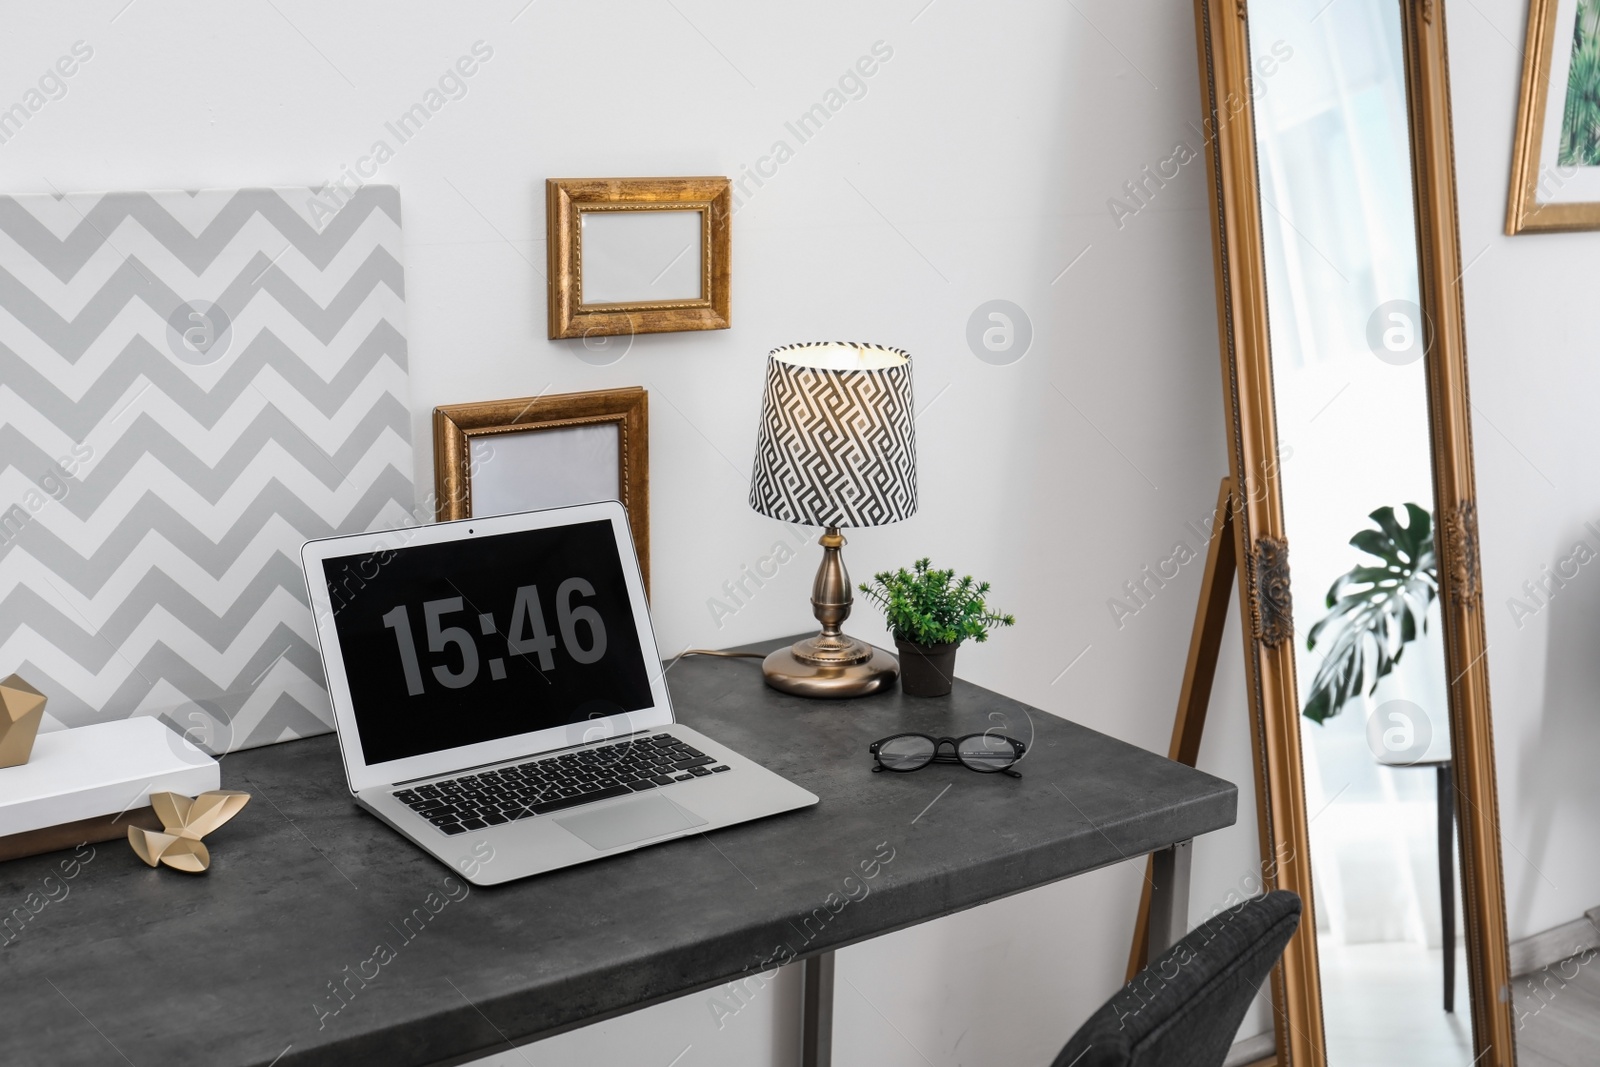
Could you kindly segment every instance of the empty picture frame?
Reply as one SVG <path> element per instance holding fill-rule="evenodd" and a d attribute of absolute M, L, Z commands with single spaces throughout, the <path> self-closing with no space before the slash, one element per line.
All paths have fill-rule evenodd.
<path fill-rule="evenodd" d="M 436 407 L 434 412 L 435 518 L 444 521 L 616 499 L 625 505 L 647 592 L 649 588 L 648 439 L 647 393 L 641 387 L 614 389 Z"/>
<path fill-rule="evenodd" d="M 716 329 L 730 327 L 731 182 L 725 177 L 549 179 L 547 183 L 548 314 L 550 339 Z"/>

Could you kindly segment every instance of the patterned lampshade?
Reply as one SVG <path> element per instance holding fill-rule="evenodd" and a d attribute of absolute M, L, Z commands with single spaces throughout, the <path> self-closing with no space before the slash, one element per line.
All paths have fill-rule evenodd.
<path fill-rule="evenodd" d="M 779 520 L 819 526 L 854 527 L 875 526 L 903 520 L 917 512 L 913 395 L 910 357 L 905 351 L 872 344 L 825 342 L 785 346 L 770 352 L 750 497 L 752 509 Z"/>

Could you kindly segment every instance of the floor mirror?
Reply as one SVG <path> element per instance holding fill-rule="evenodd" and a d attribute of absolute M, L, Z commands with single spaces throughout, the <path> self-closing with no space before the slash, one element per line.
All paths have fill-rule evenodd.
<path fill-rule="evenodd" d="M 1515 1062 L 1479 567 L 1443 0 L 1197 0 L 1196 8 L 1232 486 L 1232 512 L 1250 698 L 1265 884 L 1301 894 L 1305 916 L 1272 981 L 1276 1062 L 1297 1067 L 1399 1064 L 1485 1067 Z"/>

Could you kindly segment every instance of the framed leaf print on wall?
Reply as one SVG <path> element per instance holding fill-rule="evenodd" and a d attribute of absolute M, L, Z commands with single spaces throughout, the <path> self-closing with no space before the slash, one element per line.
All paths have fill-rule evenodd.
<path fill-rule="evenodd" d="M 1530 0 L 1524 67 L 1506 227 L 1507 234 L 1600 229 L 1600 0 Z"/>

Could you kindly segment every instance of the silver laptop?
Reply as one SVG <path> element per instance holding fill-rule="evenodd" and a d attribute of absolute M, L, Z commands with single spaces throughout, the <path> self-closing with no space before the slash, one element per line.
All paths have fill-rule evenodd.
<path fill-rule="evenodd" d="M 674 719 L 625 510 L 612 502 L 317 540 L 304 545 L 302 556 L 349 786 L 359 804 L 476 885 L 495 884 L 815 804 L 819 798 Z"/>

